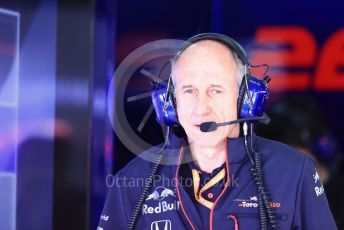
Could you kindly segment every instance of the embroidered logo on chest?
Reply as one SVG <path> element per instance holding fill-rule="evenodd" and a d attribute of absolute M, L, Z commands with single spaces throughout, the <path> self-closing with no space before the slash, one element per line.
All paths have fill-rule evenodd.
<path fill-rule="evenodd" d="M 257 208 L 258 206 L 258 197 L 256 196 L 250 196 L 249 198 L 245 199 L 239 199 L 241 198 L 234 199 L 234 202 L 237 203 L 238 208 L 239 207 L 246 208 Z M 281 207 L 281 203 L 279 202 L 270 202 L 270 207 L 273 208 L 279 208 Z"/>
<path fill-rule="evenodd" d="M 163 213 L 168 211 L 179 210 L 179 201 L 177 200 L 175 191 L 171 189 L 163 187 L 164 186 L 157 186 L 152 193 L 147 196 L 146 201 L 142 208 L 142 215 Z"/>

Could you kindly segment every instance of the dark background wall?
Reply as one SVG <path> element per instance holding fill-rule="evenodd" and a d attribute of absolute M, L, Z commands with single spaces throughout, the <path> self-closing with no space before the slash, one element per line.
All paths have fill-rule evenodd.
<path fill-rule="evenodd" d="M 15 190 L 16 219 L 17 229 L 95 229 L 100 215 L 107 188 L 106 175 L 116 172 L 135 156 L 114 131 L 108 116 L 108 106 L 115 103 L 115 99 L 107 95 L 114 89 L 109 88 L 113 75 L 126 57 L 136 49 L 150 42 L 165 39 L 185 39 L 200 32 L 220 32 L 232 37 L 241 43 L 247 51 L 251 61 L 257 64 L 263 62 L 271 63 L 270 105 L 291 96 L 312 98 L 317 104 L 340 150 L 344 141 L 341 131 L 344 127 L 342 120 L 344 88 L 344 31 L 343 2 L 330 0 L 325 4 L 312 1 L 238 1 L 211 0 L 171 1 L 96 0 L 84 1 L 50 0 L 10 1 L 0 0 L 0 8 L 11 10 L 19 15 L 19 47 L 7 40 L 5 27 L 0 28 L 0 59 L 3 66 L 11 67 L 13 62 L 8 62 L 8 49 L 14 59 L 13 49 L 19 49 L 18 79 L 13 87 L 19 89 L 9 96 L 16 102 L 10 108 L 0 103 L 0 132 L 1 137 L 0 150 L 0 172 L 15 178 L 12 185 L 5 185 L 8 191 Z M 137 71 L 128 84 L 122 86 L 125 118 L 136 136 L 152 145 L 163 142 L 163 133 L 155 121 L 153 113 L 147 113 L 151 105 L 150 97 L 146 97 L 129 103 L 127 99 L 133 96 L 151 91 L 150 80 Z M 151 63 L 139 63 L 157 76 L 164 63 L 153 59 Z M 10 74 L 0 70 L 0 102 L 6 97 L 4 87 Z M 161 76 L 166 77 L 168 66 Z"/>

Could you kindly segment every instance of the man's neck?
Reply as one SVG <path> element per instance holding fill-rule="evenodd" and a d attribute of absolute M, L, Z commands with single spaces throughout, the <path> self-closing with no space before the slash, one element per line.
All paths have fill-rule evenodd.
<path fill-rule="evenodd" d="M 202 171 L 210 173 L 216 168 L 220 167 L 226 160 L 227 149 L 226 148 L 225 141 L 223 141 L 218 144 L 218 145 L 210 147 L 197 146 L 191 143 L 190 142 L 190 147 L 191 153 L 195 163 Z"/>

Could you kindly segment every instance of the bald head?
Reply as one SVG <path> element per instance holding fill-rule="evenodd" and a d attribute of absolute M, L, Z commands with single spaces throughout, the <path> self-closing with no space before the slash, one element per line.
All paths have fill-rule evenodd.
<path fill-rule="evenodd" d="M 191 73 L 195 71 L 202 71 L 204 75 L 208 75 L 210 77 L 212 73 L 212 67 L 217 66 L 221 66 L 229 71 L 234 69 L 235 73 L 235 78 L 236 84 L 239 88 L 241 82 L 244 75 L 245 68 L 236 53 L 232 52 L 232 50 L 226 45 L 221 42 L 213 40 L 201 40 L 189 46 L 179 54 L 177 56 L 174 60 L 172 64 L 172 78 L 174 85 L 178 84 L 176 75 L 178 75 L 178 68 L 182 67 L 188 69 L 188 72 Z M 192 68 L 198 68 L 196 69 L 192 70 Z"/>

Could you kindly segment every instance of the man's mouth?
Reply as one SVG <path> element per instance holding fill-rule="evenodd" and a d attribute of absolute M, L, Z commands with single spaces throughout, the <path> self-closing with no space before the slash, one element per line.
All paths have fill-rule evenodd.
<path fill-rule="evenodd" d="M 194 126 L 199 129 L 200 128 L 200 124 L 195 124 Z"/>

